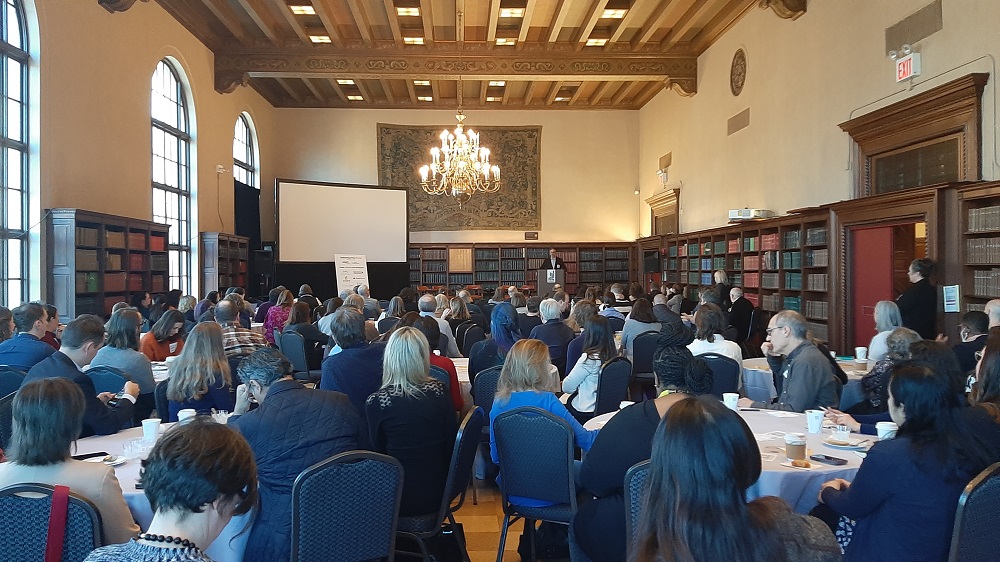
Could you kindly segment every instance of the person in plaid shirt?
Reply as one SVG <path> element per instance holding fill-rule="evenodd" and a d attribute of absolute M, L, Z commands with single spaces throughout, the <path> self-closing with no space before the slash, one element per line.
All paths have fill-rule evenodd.
<path fill-rule="evenodd" d="M 233 302 L 227 299 L 223 299 L 215 306 L 215 318 L 222 328 L 224 350 L 227 357 L 248 356 L 261 347 L 267 347 L 268 343 L 263 335 L 242 327 L 239 323 L 238 318 L 239 310 Z"/>

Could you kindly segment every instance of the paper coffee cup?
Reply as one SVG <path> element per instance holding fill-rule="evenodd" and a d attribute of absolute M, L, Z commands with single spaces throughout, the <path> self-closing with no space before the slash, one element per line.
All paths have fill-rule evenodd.
<path fill-rule="evenodd" d="M 810 434 L 817 434 L 821 433 L 824 416 L 824 412 L 820 410 L 806 410 L 805 412 L 807 423 L 807 429 Z"/>
<path fill-rule="evenodd" d="M 178 412 L 178 423 L 184 423 L 189 420 L 194 418 L 197 414 L 196 410 L 192 409 L 183 409 Z"/>
<path fill-rule="evenodd" d="M 160 428 L 161 420 L 158 418 L 150 418 L 142 421 L 143 437 L 143 441 L 150 443 L 155 442 L 158 437 Z"/>
<path fill-rule="evenodd" d="M 877 434 L 879 440 L 886 440 L 895 438 L 899 426 L 893 422 L 879 422 L 875 425 Z"/>
<path fill-rule="evenodd" d="M 726 407 L 734 411 L 738 409 L 738 401 L 740 397 L 738 393 L 723 393 L 723 401 Z"/>
<path fill-rule="evenodd" d="M 867 361 L 868 350 L 867 347 L 860 346 L 855 348 L 855 360 L 860 362 L 861 361 Z"/>
<path fill-rule="evenodd" d="M 787 433 L 785 436 L 786 457 L 791 460 L 804 460 L 806 455 L 806 439 L 804 434 L 800 433 Z"/>

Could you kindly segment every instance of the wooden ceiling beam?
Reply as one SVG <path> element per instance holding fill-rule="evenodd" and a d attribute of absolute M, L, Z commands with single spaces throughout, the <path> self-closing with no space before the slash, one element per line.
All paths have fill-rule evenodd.
<path fill-rule="evenodd" d="M 570 98 L 569 102 L 568 102 L 570 106 L 573 106 L 580 98 L 585 89 L 584 87 L 585 83 L 582 83 L 578 86 L 577 86 L 573 94 Z"/>
<path fill-rule="evenodd" d="M 361 93 L 365 100 L 370 103 L 376 101 L 371 91 L 365 84 L 363 80 L 355 79 L 355 85 Z"/>
<path fill-rule="evenodd" d="M 341 86 L 337 83 L 336 79 L 330 78 L 328 81 L 334 91 L 340 99 L 345 104 L 349 101 Z"/>
<path fill-rule="evenodd" d="M 641 82 L 629 82 L 624 84 L 612 98 L 612 105 L 616 106 L 620 104 L 635 87 L 635 86 Z"/>
<path fill-rule="evenodd" d="M 343 48 L 343 39 L 338 32 L 336 22 L 333 18 L 333 14 L 332 9 L 329 4 L 329 0 L 310 0 L 311 4 L 316 12 L 322 23 L 327 34 L 331 39 L 331 44 L 338 48 Z"/>
<path fill-rule="evenodd" d="M 691 40 L 691 53 L 701 54 L 712 44 L 756 6 L 759 5 L 759 0 L 730 0 Z"/>
<path fill-rule="evenodd" d="M 402 36 L 395 7 L 393 0 L 383 0 L 386 16 L 389 23 L 393 40 L 397 46 L 403 46 Z"/>
<path fill-rule="evenodd" d="M 288 24 L 299 38 L 304 44 L 311 44 L 311 40 L 306 32 L 305 28 L 301 23 L 297 16 L 291 12 L 287 5 L 281 2 L 281 6 L 278 7 L 278 9 Z"/>
<path fill-rule="evenodd" d="M 409 79 L 404 79 L 407 88 L 407 92 L 412 105 L 417 105 L 417 98 L 414 85 L 413 86 L 413 81 Z"/>
<path fill-rule="evenodd" d="M 513 88 L 511 83 L 507 82 L 505 85 L 501 101 L 501 105 L 507 105 L 510 99 L 511 93 Z"/>
<path fill-rule="evenodd" d="M 236 0 L 257 26 L 269 40 L 274 45 L 279 46 L 283 43 L 283 39 L 277 30 L 277 24 L 271 16 L 266 6 L 262 5 L 261 0 Z"/>
<path fill-rule="evenodd" d="M 533 81 L 528 83 L 526 88 L 525 93 L 522 99 L 521 105 L 527 106 L 531 103 L 534 91 L 538 82 Z"/>
<path fill-rule="evenodd" d="M 592 4 L 587 14 L 579 31 L 576 48 L 577 51 L 582 50 L 586 45 L 591 33 L 602 15 L 609 0 L 595 0 Z"/>
<path fill-rule="evenodd" d="M 373 46 L 370 22 L 369 21 L 363 5 L 359 4 L 358 0 L 347 0 L 348 6 L 357 27 L 366 47 L 370 48 Z"/>
<path fill-rule="evenodd" d="M 434 41 L 434 32 L 432 10 L 430 0 L 420 0 L 420 15 L 424 32 L 424 39 L 425 45 L 432 45 Z"/>
<path fill-rule="evenodd" d="M 560 0 L 554 13 L 553 18 L 550 23 L 546 48 L 551 49 L 557 40 L 567 16 L 569 4 L 571 0 Z"/>
<path fill-rule="evenodd" d="M 662 50 L 667 51 L 673 48 L 697 23 L 703 14 L 712 6 L 712 2 L 691 0 L 694 4 L 688 7 L 674 25 L 672 26 L 670 31 L 660 44 Z"/>
<path fill-rule="evenodd" d="M 236 13 L 233 10 L 231 5 L 225 0 L 202 0 L 205 6 L 226 28 L 234 37 L 242 43 L 246 43 L 248 38 L 245 30 L 241 24 Z"/>
<path fill-rule="evenodd" d="M 654 0 L 637 0 L 628 11 L 625 16 L 619 22 L 608 41 L 605 47 L 606 51 L 612 49 L 613 45 L 619 41 L 625 30 L 629 28 L 637 19 L 641 12 L 640 8 L 644 8 L 649 3 Z"/>
<path fill-rule="evenodd" d="M 301 104 L 303 100 L 301 95 L 293 89 L 287 79 L 278 77 L 280 78 L 274 78 L 282 88 L 287 92 L 289 96 L 297 102 Z"/>
<path fill-rule="evenodd" d="M 395 104 L 395 97 L 392 91 L 391 84 L 388 79 L 381 79 L 379 82 L 386 96 L 387 101 L 391 104 Z"/>
<path fill-rule="evenodd" d="M 516 49 L 522 49 L 526 41 L 530 27 L 530 23 L 536 4 L 536 0 L 528 0 L 525 8 L 524 15 L 521 21 L 518 35 Z"/>
<path fill-rule="evenodd" d="M 597 105 L 601 99 L 607 91 L 615 82 L 609 81 L 604 81 L 597 87 L 592 95 L 589 100 L 591 106 Z"/>
<path fill-rule="evenodd" d="M 432 97 L 433 99 L 431 103 L 435 105 L 441 105 L 440 92 L 440 88 L 437 80 L 431 80 Z"/>
<path fill-rule="evenodd" d="M 636 108 L 640 108 L 647 103 L 661 91 L 666 87 L 662 82 L 651 82 L 633 96 L 633 106 Z"/>
<path fill-rule="evenodd" d="M 480 80 L 479 82 L 480 88 L 480 93 L 479 97 L 481 105 L 486 105 L 486 99 L 488 90 L 488 86 L 489 82 Z"/>
<path fill-rule="evenodd" d="M 489 5 L 489 15 L 486 40 L 488 48 L 494 48 L 496 41 L 496 33 L 499 20 L 500 0 L 490 0 Z"/>
<path fill-rule="evenodd" d="M 317 100 L 322 101 L 326 101 L 326 96 L 322 93 L 314 82 L 310 78 L 306 78 L 302 80 L 306 86 Z"/>
<path fill-rule="evenodd" d="M 546 96 L 546 105 L 552 105 L 554 102 L 562 86 L 562 81 L 555 81 L 552 85 L 549 92 Z"/>

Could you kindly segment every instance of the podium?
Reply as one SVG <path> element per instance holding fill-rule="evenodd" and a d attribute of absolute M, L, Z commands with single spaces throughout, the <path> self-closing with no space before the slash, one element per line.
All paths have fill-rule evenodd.
<path fill-rule="evenodd" d="M 540 296 L 547 296 L 551 297 L 554 293 L 553 286 L 559 284 L 565 291 L 565 269 L 539 269 L 537 272 L 537 294 Z"/>

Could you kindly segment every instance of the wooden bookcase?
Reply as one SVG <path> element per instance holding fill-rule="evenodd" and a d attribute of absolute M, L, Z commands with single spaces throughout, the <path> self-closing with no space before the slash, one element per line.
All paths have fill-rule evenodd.
<path fill-rule="evenodd" d="M 201 232 L 200 236 L 201 246 L 200 256 L 201 272 L 201 288 L 204 293 L 214 290 L 224 290 L 232 286 L 247 287 L 249 244 L 249 239 L 245 237 L 216 232 Z"/>
<path fill-rule="evenodd" d="M 963 242 L 961 250 L 962 256 L 962 311 L 983 310 L 988 299 L 1000 298 L 1000 182 L 962 190 L 959 192 L 961 229 Z"/>
<path fill-rule="evenodd" d="M 107 316 L 115 303 L 129 300 L 133 294 L 145 291 L 152 293 L 164 292 L 169 288 L 167 244 L 169 225 L 76 209 L 51 209 L 47 215 L 45 232 L 46 256 L 46 268 L 50 275 L 46 290 L 46 300 L 57 308 L 62 317 L 71 319 L 80 314 L 94 314 Z"/>

